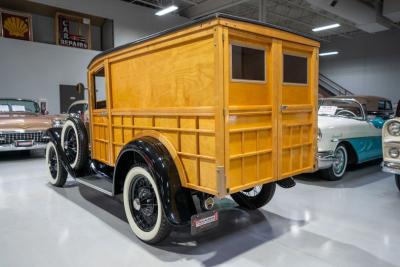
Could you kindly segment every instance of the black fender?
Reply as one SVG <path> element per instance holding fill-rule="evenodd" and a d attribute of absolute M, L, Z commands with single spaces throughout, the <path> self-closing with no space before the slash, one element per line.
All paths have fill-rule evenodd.
<path fill-rule="evenodd" d="M 119 154 L 115 166 L 113 180 L 113 190 L 114 194 L 121 194 L 126 175 L 133 165 L 140 163 L 145 164 L 155 179 L 159 190 L 163 209 L 168 221 L 173 225 L 185 225 L 190 223 L 191 216 L 197 213 L 190 190 L 182 188 L 179 175 L 174 161 L 166 147 L 158 140 L 152 137 L 142 137 L 125 145 Z"/>

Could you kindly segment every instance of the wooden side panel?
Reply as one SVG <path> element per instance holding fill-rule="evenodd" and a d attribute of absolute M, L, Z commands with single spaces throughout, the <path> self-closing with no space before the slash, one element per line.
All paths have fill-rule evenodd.
<path fill-rule="evenodd" d="M 180 107 L 190 107 L 215 106 L 214 53 L 214 42 L 210 35 L 199 39 L 195 39 L 189 42 L 156 51 L 135 56 L 122 61 L 112 63 L 111 67 L 112 85 L 113 89 L 112 101 L 114 109 L 145 108 Z"/>
<path fill-rule="evenodd" d="M 109 140 L 109 136 L 108 117 L 105 110 L 94 110 L 92 115 L 92 119 L 91 123 L 92 127 L 92 147 L 93 145 L 92 152 L 92 158 L 100 161 L 104 163 L 110 163 L 109 156 L 110 151 Z"/>
<path fill-rule="evenodd" d="M 166 138 L 176 151 L 179 158 L 182 163 L 186 179 L 182 182 L 183 186 L 218 195 L 216 175 L 216 102 L 215 91 L 216 85 L 214 31 L 199 32 L 191 39 L 181 43 L 174 40 L 172 45 L 163 44 L 165 48 L 154 51 L 142 53 L 121 61 L 115 61 L 110 64 L 112 94 L 111 98 L 112 108 L 111 112 L 112 144 L 114 151 L 112 162 L 114 163 L 122 147 L 137 136 L 149 131 L 156 132 Z"/>

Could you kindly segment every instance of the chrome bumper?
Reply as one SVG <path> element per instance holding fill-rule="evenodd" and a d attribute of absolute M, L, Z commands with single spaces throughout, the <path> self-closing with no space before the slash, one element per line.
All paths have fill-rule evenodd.
<path fill-rule="evenodd" d="M 318 165 L 318 169 L 327 169 L 331 167 L 332 167 L 334 160 L 335 160 L 333 151 L 324 151 L 322 152 L 318 152 L 317 155 Z"/>
<path fill-rule="evenodd" d="M 46 149 L 47 143 L 35 143 L 31 146 L 23 147 L 17 147 L 13 144 L 6 144 L 0 145 L 0 152 L 11 151 L 16 151 L 33 150 Z"/>
<path fill-rule="evenodd" d="M 394 174 L 400 174 L 400 164 L 398 163 L 396 163 L 385 161 L 381 163 L 382 169 L 382 171 Z"/>

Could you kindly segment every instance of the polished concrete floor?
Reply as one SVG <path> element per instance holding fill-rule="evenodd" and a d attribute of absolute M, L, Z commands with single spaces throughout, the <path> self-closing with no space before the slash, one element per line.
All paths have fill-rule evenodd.
<path fill-rule="evenodd" d="M 42 155 L 23 156 L 13 153 L 0 154 L 0 267 L 52 266 L 75 266 L 213 266 L 217 265 L 242 266 L 400 266 L 400 194 L 395 186 L 393 176 L 381 172 L 377 162 L 351 169 L 347 176 L 340 182 L 326 182 L 313 175 L 297 177 L 297 187 L 287 190 L 278 188 L 274 199 L 263 209 L 250 212 L 236 208 L 232 200 L 226 199 L 221 204 L 229 208 L 221 213 L 219 227 L 198 237 L 191 237 L 185 228 L 174 232 L 171 237 L 158 246 L 149 246 L 136 239 L 127 223 L 120 200 L 111 198 L 70 181 L 65 188 L 55 188 L 49 185 L 46 179 L 47 175 Z"/>

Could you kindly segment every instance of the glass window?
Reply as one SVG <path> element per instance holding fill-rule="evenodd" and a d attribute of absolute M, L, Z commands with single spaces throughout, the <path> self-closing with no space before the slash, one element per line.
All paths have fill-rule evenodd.
<path fill-rule="evenodd" d="M 104 70 L 102 67 L 102 69 L 95 73 L 94 76 L 94 93 L 95 105 L 95 109 L 104 109 L 107 107 L 106 100 L 106 92 L 105 79 Z"/>
<path fill-rule="evenodd" d="M 307 57 L 305 57 L 290 55 L 285 54 L 284 56 L 283 69 L 283 79 L 284 83 L 303 84 L 307 84 L 308 82 L 308 68 Z"/>
<path fill-rule="evenodd" d="M 381 99 L 378 103 L 378 110 L 392 110 L 392 105 L 390 101 L 382 100 Z"/>
<path fill-rule="evenodd" d="M 265 50 L 245 47 L 240 46 L 236 45 L 232 45 L 231 53 L 232 59 L 231 65 L 232 73 L 232 79 L 235 80 L 264 81 L 265 81 Z"/>

